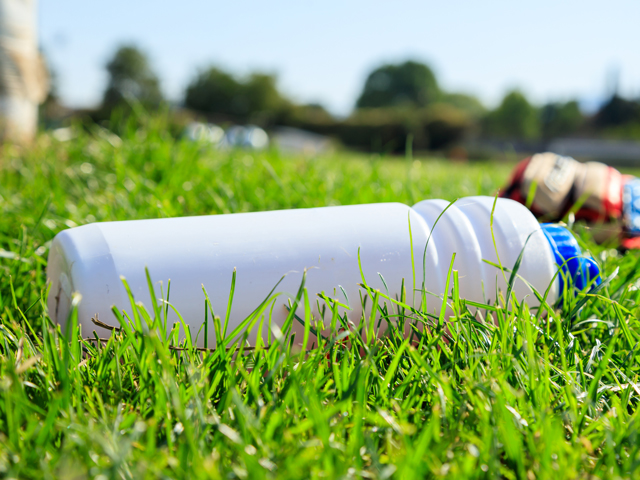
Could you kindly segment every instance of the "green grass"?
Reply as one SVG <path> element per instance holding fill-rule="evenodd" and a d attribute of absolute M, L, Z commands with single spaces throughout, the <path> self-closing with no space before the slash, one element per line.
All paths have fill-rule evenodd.
<path fill-rule="evenodd" d="M 155 334 L 158 320 L 140 310 L 152 334 L 145 335 L 129 326 L 100 346 L 80 338 L 76 331 L 62 332 L 47 318 L 45 272 L 49 243 L 57 231 L 87 222 L 390 201 L 412 202 L 426 198 L 491 194 L 507 179 L 511 166 L 497 163 L 467 164 L 343 154 L 314 159 L 288 158 L 275 153 L 217 152 L 167 136 L 163 117 L 145 119 L 140 129 L 131 122 L 118 139 L 98 127 L 62 144 L 43 133 L 32 150 L 3 149 L 0 173 L 0 477 L 22 478 L 308 478 L 436 478 L 607 478 L 636 476 L 640 462 L 639 386 L 638 255 L 622 255 L 580 236 L 611 280 L 600 292 L 567 301 L 562 309 L 531 310 L 516 303 L 494 309 L 496 324 L 479 322 L 453 288 L 449 302 L 456 314 L 446 329 L 435 326 L 411 343 L 393 329 L 386 338 L 338 332 L 304 355 L 292 350 L 286 337 L 265 347 L 247 351 L 240 342 L 205 353 Z M 377 312 L 383 321 L 432 322 L 422 311 L 383 307 Z M 315 292 L 300 291 L 300 303 L 315 301 Z"/>

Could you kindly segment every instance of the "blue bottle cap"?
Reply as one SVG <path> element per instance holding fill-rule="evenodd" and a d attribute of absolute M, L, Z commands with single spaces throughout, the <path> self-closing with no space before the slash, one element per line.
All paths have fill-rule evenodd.
<path fill-rule="evenodd" d="M 583 290 L 587 287 L 593 285 L 598 285 L 602 282 L 598 265 L 592 258 L 583 254 L 577 241 L 568 229 L 557 224 L 543 223 L 541 227 L 551 247 L 554 254 L 556 263 L 560 267 L 561 271 L 558 276 L 560 281 L 560 289 L 561 295 L 564 290 L 565 281 L 578 290 Z"/>

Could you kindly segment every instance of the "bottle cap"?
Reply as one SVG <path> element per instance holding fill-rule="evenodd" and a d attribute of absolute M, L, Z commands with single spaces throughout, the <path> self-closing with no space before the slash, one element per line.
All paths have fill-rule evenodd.
<path fill-rule="evenodd" d="M 559 278 L 560 284 L 560 295 L 564 290 L 565 282 L 579 290 L 583 290 L 590 285 L 598 285 L 602 282 L 598 265 L 591 257 L 583 254 L 581 249 L 577 241 L 569 230 L 557 224 L 543 223 L 541 227 L 551 247 L 555 257 L 556 262 L 560 268 Z"/>

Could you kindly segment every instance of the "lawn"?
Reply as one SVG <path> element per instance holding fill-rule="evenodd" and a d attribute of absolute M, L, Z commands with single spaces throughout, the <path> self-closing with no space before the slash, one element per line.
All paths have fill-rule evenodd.
<path fill-rule="evenodd" d="M 160 115 L 120 126 L 116 135 L 101 127 L 75 128 L 75 138 L 64 143 L 43 132 L 32 149 L 3 148 L 0 169 L 0 476 L 7 478 L 395 478 L 609 478 L 637 476 L 640 465 L 639 385 L 638 256 L 595 245 L 578 226 L 581 241 L 599 262 L 607 280 L 602 290 L 532 312 L 525 304 L 494 307 L 495 324 L 478 321 L 453 288 L 449 301 L 456 314 L 446 329 L 435 325 L 413 343 L 394 331 L 382 338 L 337 331 L 310 352 L 297 353 L 285 337 L 251 351 L 239 343 L 200 353 L 189 344 L 155 335 L 153 315 L 140 311 L 152 334 L 125 328 L 102 344 L 82 339 L 75 330 L 63 332 L 47 318 L 45 271 L 49 242 L 58 231 L 88 222 L 394 201 L 410 203 L 427 198 L 455 199 L 463 196 L 494 193 L 507 178 L 513 164 L 495 162 L 471 163 L 339 153 L 309 159 L 281 155 L 277 152 L 219 151 L 170 137 L 165 118 Z M 380 321 L 431 322 L 422 311 L 380 309 Z"/>

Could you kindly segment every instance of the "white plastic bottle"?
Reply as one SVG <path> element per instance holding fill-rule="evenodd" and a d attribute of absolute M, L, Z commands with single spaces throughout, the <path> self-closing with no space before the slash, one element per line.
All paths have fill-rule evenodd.
<path fill-rule="evenodd" d="M 203 284 L 207 291 L 215 314 L 225 319 L 233 270 L 238 271 L 228 329 L 229 333 L 258 306 L 286 273 L 275 292 L 282 292 L 272 310 L 272 322 L 282 325 L 288 312 L 285 306 L 289 298 L 294 299 L 306 268 L 306 286 L 315 319 L 319 314 L 316 293 L 321 292 L 349 306 L 347 317 L 356 324 L 362 315 L 359 256 L 367 284 L 394 298 L 401 298 L 403 279 L 408 303 L 413 301 L 413 289 L 425 289 L 435 295 L 443 295 L 452 255 L 456 253 L 454 268 L 459 270 L 460 297 L 478 302 L 495 301 L 498 289 L 506 292 L 505 274 L 483 260 L 498 264 L 497 248 L 502 266 L 511 270 L 524 247 L 524 253 L 518 274 L 542 293 L 550 286 L 548 302 L 555 303 L 561 290 L 562 276 L 556 275 L 558 264 L 580 253 L 576 242 L 566 230 L 545 233 L 532 214 L 522 204 L 506 199 L 498 199 L 493 217 L 494 246 L 490 224 L 494 199 L 490 197 L 462 198 L 452 205 L 442 200 L 425 200 L 411 207 L 397 203 L 374 204 L 222 215 L 96 223 L 61 231 L 52 241 L 47 272 L 51 287 L 48 301 L 49 315 L 63 325 L 67 321 L 73 291 L 82 294 L 78 314 L 84 336 L 95 330 L 104 334 L 90 320 L 96 313 L 104 323 L 118 324 L 111 310 L 112 305 L 130 312 L 131 306 L 120 276 L 125 277 L 136 299 L 152 312 L 145 266 L 149 269 L 158 297 L 162 281 L 166 293 L 167 280 L 171 279 L 170 302 L 181 314 L 194 336 L 205 320 Z M 517 297 L 536 306 L 537 300 L 526 283 L 518 278 L 513 289 Z M 433 295 L 427 295 L 427 310 L 438 314 L 442 300 Z M 215 344 L 214 328 L 209 327 L 208 345 Z M 598 269 L 591 260 L 589 275 L 593 278 Z M 420 291 L 415 295 L 416 307 L 420 306 Z M 255 341 L 258 331 L 254 329 L 249 341 Z M 304 309 L 301 305 L 297 314 L 304 319 Z M 172 313 L 170 323 L 178 320 Z M 266 337 L 266 325 L 260 333 Z M 436 219 L 446 209 L 434 228 Z"/>

